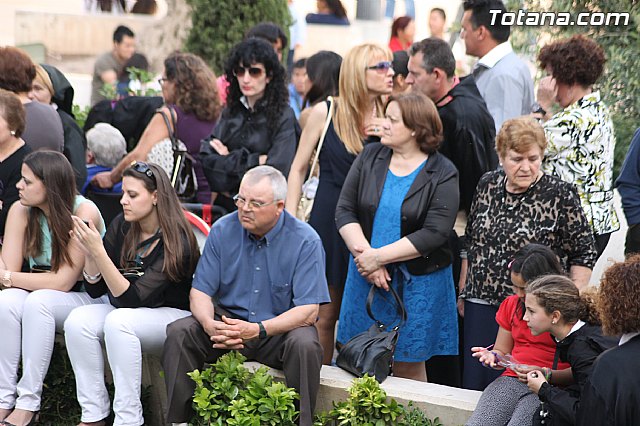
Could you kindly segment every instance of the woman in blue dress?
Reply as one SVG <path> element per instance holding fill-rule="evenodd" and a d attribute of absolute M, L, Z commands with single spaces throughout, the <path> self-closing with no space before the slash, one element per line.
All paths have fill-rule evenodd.
<path fill-rule="evenodd" d="M 323 364 L 331 364 L 334 351 L 334 332 L 339 313 L 343 288 L 347 273 L 349 253 L 336 229 L 334 219 L 336 206 L 343 183 L 356 155 L 361 152 L 367 138 L 377 138 L 382 134 L 383 116 L 383 96 L 391 94 L 393 83 L 392 54 L 387 48 L 374 44 L 364 44 L 353 47 L 346 55 L 340 68 L 339 83 L 339 97 L 334 99 L 334 112 L 320 151 L 319 159 L 320 169 L 319 183 L 309 223 L 320 235 L 326 254 L 326 274 L 332 302 L 321 306 L 317 325 L 320 341 L 323 347 Z M 300 198 L 302 185 L 320 138 L 329 110 L 329 102 L 319 102 L 311 109 L 289 174 L 286 207 L 289 212 L 295 214 Z"/>
<path fill-rule="evenodd" d="M 342 301 L 337 340 L 344 343 L 373 324 L 365 309 L 365 301 L 371 285 L 379 286 L 372 308 L 376 317 L 387 325 L 396 321 L 396 307 L 388 291 L 390 285 L 400 293 L 409 317 L 401 329 L 395 353 L 394 376 L 427 381 L 424 361 L 435 355 L 456 355 L 458 349 L 456 301 L 451 269 L 451 255 L 446 241 L 455 220 L 459 199 L 457 170 L 451 162 L 436 151 L 442 139 L 442 125 L 434 104 L 422 94 L 410 93 L 390 99 L 386 107 L 381 144 L 375 143 L 366 146 L 349 171 L 336 208 L 336 225 L 352 255 Z"/>

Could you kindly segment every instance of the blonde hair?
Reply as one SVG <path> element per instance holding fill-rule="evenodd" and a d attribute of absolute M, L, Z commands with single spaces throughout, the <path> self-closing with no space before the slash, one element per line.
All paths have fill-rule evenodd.
<path fill-rule="evenodd" d="M 547 144 L 546 136 L 542 127 L 537 121 L 530 117 L 526 116 L 510 119 L 504 122 L 496 137 L 496 150 L 499 157 L 504 159 L 508 150 L 512 150 L 520 154 L 524 153 L 534 145 L 539 147 L 542 154 L 544 154 Z"/>
<path fill-rule="evenodd" d="M 354 47 L 345 55 L 341 66 L 339 80 L 339 94 L 333 119 L 334 126 L 337 134 L 343 142 L 348 152 L 358 154 L 363 148 L 363 141 L 364 135 L 362 131 L 365 121 L 365 114 L 369 101 L 369 92 L 366 82 L 366 74 L 369 61 L 373 58 L 392 61 L 393 55 L 389 49 L 376 44 L 363 44 Z M 375 101 L 376 117 L 383 117 L 384 109 L 384 102 L 382 96 L 378 96 Z"/>
<path fill-rule="evenodd" d="M 34 80 L 35 81 L 43 85 L 49 92 L 52 98 L 55 93 L 52 82 L 49 75 L 41 65 L 37 64 L 35 66 L 36 72 L 36 76 Z"/>

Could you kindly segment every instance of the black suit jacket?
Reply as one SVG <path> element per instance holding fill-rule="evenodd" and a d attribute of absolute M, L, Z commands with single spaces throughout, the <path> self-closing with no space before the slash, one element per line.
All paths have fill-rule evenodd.
<path fill-rule="evenodd" d="M 430 155 L 426 165 L 419 173 L 406 195 L 401 208 L 401 237 L 407 237 L 422 256 L 406 262 L 409 272 L 415 275 L 423 275 L 445 267 L 451 263 L 451 253 L 447 246 L 448 235 L 454 223 L 459 204 L 458 172 L 450 160 L 437 152 Z M 336 209 L 336 224 L 339 229 L 348 223 L 359 223 L 366 238 L 370 241 L 375 214 L 379 203 L 393 151 L 379 143 L 372 143 L 367 145 L 363 151 L 355 160 L 344 183 Z"/>

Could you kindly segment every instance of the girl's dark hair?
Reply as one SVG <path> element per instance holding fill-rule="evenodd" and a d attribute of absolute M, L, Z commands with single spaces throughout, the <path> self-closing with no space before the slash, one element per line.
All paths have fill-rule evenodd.
<path fill-rule="evenodd" d="M 510 266 L 510 271 L 520 274 L 525 282 L 529 282 L 541 276 L 550 274 L 563 275 L 564 271 L 557 256 L 549 247 L 539 244 L 533 243 L 529 243 L 518 250 L 515 254 L 512 262 Z"/>
<path fill-rule="evenodd" d="M 149 63 L 145 55 L 140 53 L 136 52 L 131 57 L 125 64 L 122 69 L 118 75 L 118 81 L 130 82 L 129 73 L 129 68 L 134 67 L 141 70 L 148 71 L 149 69 Z"/>
<path fill-rule="evenodd" d="M 338 96 L 339 79 L 340 69 L 342 62 L 342 57 L 335 52 L 327 51 L 320 51 L 306 59 L 306 65 L 307 75 L 311 83 L 311 87 L 305 98 L 304 106 L 312 106 L 319 102 L 324 100 L 329 96 Z"/>
<path fill-rule="evenodd" d="M 270 133 L 275 131 L 283 112 L 289 105 L 289 96 L 285 81 L 286 73 L 273 48 L 267 41 L 257 38 L 251 38 L 241 42 L 234 46 L 225 64 L 225 70 L 226 78 L 229 83 L 227 90 L 227 106 L 230 113 L 235 114 L 245 108 L 241 101 L 242 93 L 237 79 L 233 73 L 235 66 L 249 66 L 253 64 L 262 64 L 265 68 L 267 76 L 270 80 L 265 89 L 264 95 L 255 105 L 256 110 L 264 109 Z"/>
<path fill-rule="evenodd" d="M 521 275 L 526 284 L 542 276 L 551 274 L 560 275 L 565 274 L 556 254 L 548 247 L 540 244 L 530 243 L 521 248 L 516 252 L 510 265 L 510 271 Z M 524 314 L 525 307 L 524 303 L 520 301 L 514 314 L 521 318 Z"/>
<path fill-rule="evenodd" d="M 68 250 L 71 238 L 69 234 L 73 226 L 72 217 L 76 193 L 75 174 L 69 162 L 63 154 L 53 151 L 42 150 L 30 153 L 24 158 L 23 162 L 43 184 L 46 190 L 46 201 L 48 205 L 49 213 L 47 220 L 51 235 L 51 271 L 56 272 L 63 264 L 74 265 Z M 41 220 L 45 220 L 43 210 L 32 206 L 29 210 L 23 250 L 24 257 L 36 257 L 42 253 L 43 235 L 41 225 Z"/>
<path fill-rule="evenodd" d="M 403 16 L 395 19 L 392 24 L 391 31 L 391 37 L 397 37 L 398 35 L 399 30 L 404 30 L 409 24 L 409 23 L 414 19 L 409 16 Z"/>
<path fill-rule="evenodd" d="M 347 15 L 346 9 L 345 9 L 340 0 L 324 0 L 328 8 L 330 9 L 331 13 L 335 15 L 340 18 L 345 18 Z"/>
<path fill-rule="evenodd" d="M 175 52 L 167 57 L 164 62 L 166 78 L 175 83 L 175 97 L 174 102 L 187 114 L 194 114 L 200 121 L 214 121 L 218 119 L 222 108 L 220 102 L 216 82 L 216 76 L 201 58 L 191 53 Z"/>
<path fill-rule="evenodd" d="M 582 320 L 593 325 L 600 325 L 600 319 L 597 312 L 595 294 L 592 289 L 586 288 L 582 294 L 573 281 L 564 275 L 545 275 L 534 280 L 527 285 L 526 291 L 527 295 L 532 295 L 536 297 L 537 302 L 545 311 L 548 315 L 556 311 L 561 313 L 563 321 L 570 324 Z"/>
<path fill-rule="evenodd" d="M 177 282 L 192 276 L 200 255 L 198 244 L 191 227 L 185 217 L 178 198 L 166 172 L 154 163 L 146 163 L 152 173 L 152 177 L 137 171 L 132 167 L 127 168 L 123 173 L 123 177 L 132 177 L 140 180 L 149 192 L 157 191 L 157 205 L 159 226 L 164 247 L 164 258 L 163 271 L 172 281 Z M 123 268 L 135 258 L 138 245 L 142 240 L 141 235 L 141 228 L 138 222 L 132 222 L 124 240 L 122 254 L 120 261 Z M 184 240 L 188 241 L 189 253 L 184 252 Z M 188 269 L 184 267 L 187 256 L 189 258 Z"/>

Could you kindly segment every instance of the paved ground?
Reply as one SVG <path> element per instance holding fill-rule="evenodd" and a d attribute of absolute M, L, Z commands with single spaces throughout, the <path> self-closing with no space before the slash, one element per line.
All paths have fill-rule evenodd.
<path fill-rule="evenodd" d="M 606 249 L 594 268 L 590 283 L 593 284 L 598 284 L 601 276 L 605 269 L 614 261 L 619 261 L 624 259 L 624 244 L 626 233 L 628 227 L 622 211 L 620 195 L 615 190 L 615 202 L 616 210 L 620 219 L 621 225 L 621 229 L 613 233 Z"/>

